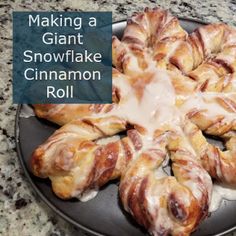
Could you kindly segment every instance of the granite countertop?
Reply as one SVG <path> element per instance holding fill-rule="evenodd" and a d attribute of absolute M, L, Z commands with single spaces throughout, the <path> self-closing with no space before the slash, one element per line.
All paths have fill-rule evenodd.
<path fill-rule="evenodd" d="M 231 24 L 236 24 L 236 0 L 227 0 L 223 1 L 209 0 L 204 1 L 200 0 L 187 0 L 183 1 L 177 0 L 164 0 L 160 1 L 150 0 L 90 0 L 65 0 L 50 1 L 36 0 L 9 1 L 0 0 L 0 33 L 1 39 L 0 50 L 1 54 L 0 61 L 0 235 L 7 235 L 14 236 L 19 234 L 23 236 L 34 235 L 41 236 L 48 235 L 52 236 L 61 235 L 84 235 L 79 231 L 59 217 L 40 200 L 36 195 L 24 175 L 19 163 L 16 152 L 14 133 L 14 126 L 16 110 L 16 105 L 12 105 L 12 19 L 11 14 L 13 10 L 17 11 L 48 10 L 55 11 L 59 10 L 68 11 L 112 11 L 114 21 L 127 18 L 132 12 L 142 10 L 146 7 L 153 7 L 158 6 L 168 9 L 177 16 L 183 16 L 210 22 L 222 21 Z"/>

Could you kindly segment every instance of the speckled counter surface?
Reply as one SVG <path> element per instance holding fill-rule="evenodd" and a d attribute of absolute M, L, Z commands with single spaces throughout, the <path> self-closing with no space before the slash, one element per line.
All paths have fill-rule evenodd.
<path fill-rule="evenodd" d="M 223 1 L 211 0 L 187 0 L 183 1 L 175 0 L 165 0 L 161 1 L 149 0 L 90 0 L 92 1 L 84 0 L 48 1 L 38 0 L 32 1 L 28 0 L 22 1 L 6 1 L 0 0 L 0 50 L 1 54 L 0 61 L 0 235 L 7 235 L 12 236 L 19 235 L 23 236 L 34 235 L 48 235 L 52 236 L 61 235 L 83 235 L 83 233 L 77 230 L 54 213 L 37 197 L 24 175 L 19 163 L 16 152 L 14 136 L 14 126 L 16 110 L 16 106 L 12 104 L 12 38 L 12 25 L 11 14 L 13 10 L 18 11 L 46 10 L 85 11 L 112 11 L 114 21 L 127 18 L 132 12 L 142 10 L 146 7 L 160 6 L 169 10 L 176 15 L 212 22 L 222 21 L 236 26 L 236 0 L 227 0 Z"/>

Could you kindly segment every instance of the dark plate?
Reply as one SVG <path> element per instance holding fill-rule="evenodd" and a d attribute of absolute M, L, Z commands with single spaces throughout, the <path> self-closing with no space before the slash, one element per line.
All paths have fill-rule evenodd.
<path fill-rule="evenodd" d="M 25 173 L 33 187 L 43 200 L 56 212 L 65 219 L 76 226 L 85 230 L 95 235 L 126 236 L 134 235 L 137 236 L 142 236 L 147 235 L 146 231 L 140 228 L 130 216 L 125 213 L 119 201 L 118 194 L 118 188 L 116 183 L 110 183 L 101 189 L 97 197 L 85 203 L 74 200 L 65 201 L 58 198 L 52 192 L 49 180 L 43 180 L 35 177 L 30 173 L 29 166 L 29 162 L 32 151 L 56 130 L 57 126 L 33 116 L 26 118 L 29 113 L 27 105 L 17 107 L 18 109 L 16 119 L 16 129 L 17 151 Z M 215 212 L 199 226 L 197 231 L 192 235 L 196 236 L 217 235 L 222 235 L 230 232 L 236 229 L 236 201 L 224 201 L 219 209 Z M 188 32 L 192 32 L 196 28 L 204 23 L 186 19 L 180 19 L 180 23 Z M 125 20 L 113 24 L 113 30 L 114 34 L 120 37 L 126 24 Z"/>

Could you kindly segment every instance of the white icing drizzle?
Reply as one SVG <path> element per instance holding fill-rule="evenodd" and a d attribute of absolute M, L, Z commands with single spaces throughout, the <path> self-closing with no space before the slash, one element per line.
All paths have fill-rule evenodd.
<path fill-rule="evenodd" d="M 136 92 L 134 82 L 137 87 L 142 86 L 143 80 L 144 78 L 135 77 L 135 81 L 123 75 L 118 74 L 117 78 L 113 79 L 113 84 L 120 89 L 121 96 L 121 100 L 117 107 L 108 114 L 122 118 L 130 123 L 139 125 L 145 128 L 147 132 L 145 135 L 141 135 L 143 145 L 143 149 L 153 147 L 153 137 L 155 130 L 162 126 L 167 125 L 180 133 L 180 129 L 182 121 L 182 116 L 194 108 L 201 110 L 205 110 L 208 115 L 212 117 L 219 115 L 225 115 L 225 117 L 230 118 L 236 115 L 227 111 L 214 101 L 215 96 L 225 96 L 214 93 L 204 93 L 206 94 L 197 93 L 188 97 L 184 97 L 186 102 L 179 108 L 175 107 L 176 100 L 176 96 L 174 88 L 170 78 L 168 72 L 164 70 L 156 68 L 154 63 L 150 62 L 149 68 L 147 70 L 147 76 L 151 76 L 150 81 L 146 83 L 140 101 L 136 95 Z M 158 195 L 167 194 L 164 189 L 159 189 L 160 193 L 159 194 L 156 188 L 154 193 L 147 194 L 148 198 L 150 212 L 158 207 Z M 195 181 L 185 181 L 184 185 L 189 187 L 196 198 L 200 199 L 203 196 L 201 190 Z M 213 211 L 221 200 L 216 200 L 223 198 L 218 195 L 221 188 L 216 184 L 214 188 L 211 206 L 211 211 Z M 97 188 L 96 190 L 90 190 L 82 194 L 82 195 L 78 193 L 78 198 L 82 201 L 87 201 L 96 196 L 97 192 Z M 97 144 L 105 144 L 118 140 L 120 136 L 116 136 L 97 140 Z M 168 176 L 161 166 L 154 174 L 157 179 L 160 179 Z M 86 173 L 81 174 L 82 167 L 80 171 L 75 170 L 75 172 L 80 174 L 75 176 L 78 182 L 83 182 L 86 178 Z M 225 188 L 227 193 L 223 196 L 228 199 L 236 199 L 236 190 L 235 190 L 235 195 Z M 194 155 L 196 154 L 190 144 L 186 141 L 186 148 Z M 190 175 L 199 176 L 198 170 L 193 170 Z M 188 200 L 187 198 L 184 201 L 186 205 Z M 166 211 L 162 207 L 160 211 Z M 168 224 L 168 220 L 162 223 Z M 96 114 L 93 116 L 102 116 Z M 80 176 L 84 176 L 83 180 Z"/>
<path fill-rule="evenodd" d="M 168 176 L 166 172 L 164 171 L 162 167 L 161 167 L 156 170 L 155 171 L 155 176 L 157 179 L 164 178 Z"/>
<path fill-rule="evenodd" d="M 100 145 L 104 145 L 109 143 L 118 141 L 120 138 L 120 136 L 118 135 L 114 135 L 114 136 L 103 138 L 102 138 L 98 140 L 97 141 L 96 143 Z"/>
<path fill-rule="evenodd" d="M 169 167 L 170 168 L 169 164 L 170 158 L 168 154 L 162 163 L 162 165 L 156 170 L 155 171 L 155 177 L 158 179 L 168 177 L 166 176 L 170 175 L 170 171 Z"/>
<path fill-rule="evenodd" d="M 28 118 L 34 116 L 35 116 L 35 114 L 33 108 L 28 105 L 24 104 L 23 104 L 21 109 L 20 116 L 22 118 Z"/>
<path fill-rule="evenodd" d="M 112 112 L 112 114 L 119 116 L 133 124 L 137 124 L 143 127 L 147 130 L 147 134 L 142 136 L 143 148 L 153 147 L 153 137 L 155 130 L 167 125 L 171 129 L 175 130 L 180 136 L 184 137 L 183 131 L 181 129 L 181 125 L 183 120 L 182 116 L 185 114 L 175 106 L 175 102 L 176 96 L 174 88 L 170 78 L 168 72 L 157 68 L 153 68 L 150 66 L 149 70 L 152 74 L 152 78 L 151 82 L 147 83 L 143 92 L 142 99 L 139 101 L 135 93 L 135 89 L 129 82 L 128 78 L 119 78 L 114 80 L 114 84 L 120 89 L 122 94 L 125 98 L 120 101 L 119 107 Z M 184 185 L 193 190 L 193 194 L 200 200 L 202 196 L 202 191 L 196 181 L 185 180 Z M 192 178 L 193 180 L 197 176 L 202 176 L 202 178 L 208 178 L 209 184 L 211 181 L 207 173 L 203 175 L 199 168 L 191 171 Z M 185 139 L 185 147 L 193 156 L 197 155 L 187 139 Z M 167 176 L 161 167 L 154 173 L 157 179 Z M 211 186 L 209 186 L 209 195 L 210 193 Z M 150 73 L 146 75 L 150 77 Z"/>
<path fill-rule="evenodd" d="M 120 88 L 122 96 L 125 96 L 124 100 L 121 100 L 118 108 L 111 112 L 112 115 L 116 115 L 123 118 L 128 121 L 132 124 L 137 124 L 141 126 L 146 128 L 148 133 L 149 138 L 153 136 L 153 132 L 159 127 L 165 124 L 178 124 L 179 120 L 179 116 L 177 108 L 175 106 L 175 92 L 173 86 L 169 77 L 168 73 L 162 70 L 158 69 L 152 69 L 149 75 L 146 76 L 152 76 L 151 82 L 146 85 L 143 91 L 142 99 L 140 101 L 135 94 L 135 88 L 129 83 L 128 79 L 118 79 L 120 78 L 114 80 L 114 85 Z M 139 79 L 141 84 L 143 78 L 136 78 Z M 139 86 L 137 80 L 136 82 L 136 86 Z"/>
<path fill-rule="evenodd" d="M 212 197 L 210 202 L 210 206 L 209 211 L 212 212 L 216 211 L 220 206 L 223 200 L 223 199 L 230 200 L 236 200 L 236 189 L 234 188 L 230 188 L 229 186 L 225 186 L 222 184 L 216 183 L 215 182 L 213 186 Z"/>
<path fill-rule="evenodd" d="M 218 97 L 221 98 L 225 98 L 230 97 L 231 94 L 222 94 L 211 92 L 207 92 L 209 93 L 195 93 L 194 95 L 187 97 L 184 103 L 180 108 L 183 114 L 187 114 L 189 112 L 194 109 L 199 111 L 203 111 L 207 116 L 212 118 L 223 115 L 224 116 L 226 120 L 231 120 L 235 118 L 235 114 L 234 112 L 230 112 L 225 109 L 219 104 L 214 100 Z"/>
<path fill-rule="evenodd" d="M 97 189 L 90 189 L 92 190 L 88 190 L 86 191 L 82 194 L 78 196 L 79 200 L 82 202 L 86 202 L 92 199 L 97 195 L 98 191 Z"/>

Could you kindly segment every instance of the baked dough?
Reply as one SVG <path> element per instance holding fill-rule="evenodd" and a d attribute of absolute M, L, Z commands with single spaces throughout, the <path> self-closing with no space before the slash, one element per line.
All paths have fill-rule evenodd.
<path fill-rule="evenodd" d="M 224 24 L 213 24 L 200 27 L 190 35 L 180 27 L 177 17 L 172 16 L 166 11 L 155 8 L 133 15 L 127 24 L 122 40 L 113 36 L 113 64 L 117 68 L 113 70 L 113 105 L 36 105 L 35 110 L 37 115 L 62 125 L 53 135 L 35 150 L 32 156 L 32 170 L 35 175 L 44 178 L 50 178 L 53 190 L 57 196 L 65 199 L 76 197 L 82 200 L 94 197 L 98 189 L 111 179 L 120 178 L 119 194 L 124 208 L 153 235 L 189 235 L 208 214 L 212 190 L 212 178 L 228 184 L 236 184 L 236 157 L 235 153 L 236 103 L 235 81 L 236 45 L 236 30 Z M 226 150 L 222 151 L 217 147 L 208 143 L 202 132 L 219 137 L 226 142 Z M 167 174 L 162 168 L 168 161 L 168 157 L 173 174 Z M 119 136 L 115 139 L 108 138 L 126 131 L 126 136 Z"/>

